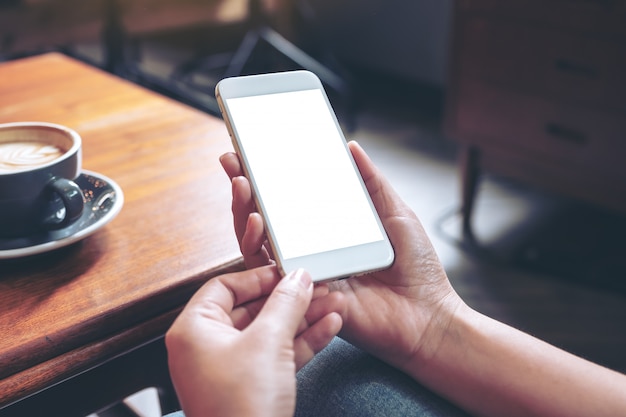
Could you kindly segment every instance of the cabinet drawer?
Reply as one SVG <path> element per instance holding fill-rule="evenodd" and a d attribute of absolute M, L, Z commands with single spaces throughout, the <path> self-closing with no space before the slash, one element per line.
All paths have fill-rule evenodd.
<path fill-rule="evenodd" d="M 571 33 L 496 21 L 489 21 L 481 17 L 473 17 L 464 20 L 459 28 L 459 59 L 458 64 L 462 73 L 480 78 L 512 88 L 545 96 L 583 103 L 600 108 L 610 108 L 626 112 L 626 44 Z"/>
<path fill-rule="evenodd" d="M 589 175 L 588 171 L 581 169 L 571 169 L 571 167 L 553 163 L 539 159 L 532 160 L 517 152 L 509 152 L 505 149 L 493 150 L 489 148 L 481 148 L 480 156 L 481 168 L 496 173 L 500 176 L 522 181 L 526 184 L 557 192 L 560 194 L 603 206 L 610 209 L 626 213 L 626 181 L 619 181 L 611 176 L 603 175 Z"/>
<path fill-rule="evenodd" d="M 555 28 L 564 28 L 611 35 L 626 36 L 626 0 L 524 0 L 520 1 L 500 0 L 458 0 L 459 11 L 470 12 L 487 13 L 493 16 L 506 17 L 510 19 L 536 23 Z"/>
<path fill-rule="evenodd" d="M 529 158 L 540 158 L 577 169 L 585 169 L 594 172 L 613 175 L 617 179 L 626 180 L 626 172 L 623 167 L 626 156 L 626 119 L 616 114 L 595 111 L 563 103 L 550 101 L 534 96 L 507 91 L 473 79 L 464 79 L 459 86 L 457 107 L 453 117 L 456 135 L 458 140 L 484 146 L 502 147 L 524 154 Z"/>

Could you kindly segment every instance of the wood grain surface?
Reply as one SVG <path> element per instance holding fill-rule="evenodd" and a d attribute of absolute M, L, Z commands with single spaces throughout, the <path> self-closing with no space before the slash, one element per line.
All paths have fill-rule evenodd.
<path fill-rule="evenodd" d="M 231 149 L 230 139 L 222 121 L 59 54 L 54 53 L 0 64 L 0 123 L 36 120 L 63 124 L 76 130 L 83 138 L 83 168 L 103 174 L 118 183 L 124 192 L 125 202 L 120 214 L 102 229 L 77 244 L 49 253 L 25 258 L 0 261 L 0 408 L 12 402 L 100 363 L 163 334 L 180 308 L 198 287 L 217 274 L 243 268 L 233 229 L 230 208 L 230 184 L 218 161 L 218 156 Z"/>

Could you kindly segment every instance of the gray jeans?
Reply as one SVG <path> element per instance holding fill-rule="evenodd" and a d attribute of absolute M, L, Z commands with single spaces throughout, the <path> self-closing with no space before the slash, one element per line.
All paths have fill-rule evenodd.
<path fill-rule="evenodd" d="M 344 417 L 348 416 L 363 417 L 373 416 L 408 417 L 469 417 L 469 415 L 417 383 L 405 374 L 377 359 L 339 338 L 335 338 L 328 347 L 321 352 L 297 374 L 297 394 L 296 417 Z M 183 417 L 182 412 L 168 415 L 168 417 Z"/>

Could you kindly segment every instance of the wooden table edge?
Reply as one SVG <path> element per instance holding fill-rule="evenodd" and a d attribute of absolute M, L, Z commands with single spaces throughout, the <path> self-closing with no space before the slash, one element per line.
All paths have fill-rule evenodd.
<path fill-rule="evenodd" d="M 132 351 L 163 336 L 185 305 L 180 306 L 114 334 L 40 363 L 30 368 L 14 374 L 0 381 L 0 410 L 1 410 L 66 380 L 93 369 L 105 363 Z M 197 284 L 190 288 L 187 300 L 207 281 L 219 275 L 244 270 L 243 258 L 241 257 L 215 268 L 203 275 L 207 279 L 197 280 Z M 65 369 L 60 374 L 57 369 Z"/>

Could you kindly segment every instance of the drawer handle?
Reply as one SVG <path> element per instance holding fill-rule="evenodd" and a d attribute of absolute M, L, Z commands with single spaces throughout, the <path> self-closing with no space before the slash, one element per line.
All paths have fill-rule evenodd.
<path fill-rule="evenodd" d="M 545 130 L 547 134 L 560 140 L 562 140 L 578 145 L 585 145 L 588 141 L 587 135 L 580 131 L 554 123 L 549 123 L 545 125 Z"/>
<path fill-rule="evenodd" d="M 555 62 L 555 66 L 559 71 L 574 75 L 579 76 L 585 77 L 590 79 L 594 79 L 598 77 L 598 73 L 596 69 L 585 65 L 576 63 L 565 59 L 557 59 Z"/>

